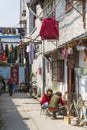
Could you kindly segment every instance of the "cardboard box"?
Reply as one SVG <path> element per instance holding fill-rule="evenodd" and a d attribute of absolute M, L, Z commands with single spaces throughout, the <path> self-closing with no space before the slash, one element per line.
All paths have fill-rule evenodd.
<path fill-rule="evenodd" d="M 74 117 L 71 116 L 64 116 L 64 123 L 69 124 L 71 123 L 71 119 Z"/>

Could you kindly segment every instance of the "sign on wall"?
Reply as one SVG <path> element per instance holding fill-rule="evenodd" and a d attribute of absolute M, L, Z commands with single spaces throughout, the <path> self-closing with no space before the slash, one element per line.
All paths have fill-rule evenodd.
<path fill-rule="evenodd" d="M 10 73 L 11 77 L 13 77 L 14 81 L 16 84 L 17 86 L 19 83 L 19 67 L 17 66 L 12 66 L 10 71 L 11 75 Z"/>

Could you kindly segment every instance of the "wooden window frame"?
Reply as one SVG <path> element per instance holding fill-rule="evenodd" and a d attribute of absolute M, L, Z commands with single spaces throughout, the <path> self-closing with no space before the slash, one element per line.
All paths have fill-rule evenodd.
<path fill-rule="evenodd" d="M 57 60 L 57 61 L 54 61 L 52 62 L 52 81 L 56 81 L 56 82 L 64 82 L 64 60 Z M 56 66 L 57 68 L 55 70 L 56 70 L 56 73 L 53 72 L 55 67 L 53 67 L 54 63 L 56 63 Z M 61 74 L 61 70 L 62 70 L 62 74 Z M 56 75 L 56 79 L 54 77 Z M 61 64 L 63 64 L 61 65 Z M 62 67 L 60 68 L 60 67 Z M 60 73 L 58 74 L 58 73 Z M 60 64 L 60 65 L 59 65 Z M 59 67 L 58 67 L 59 66 Z M 58 75 L 59 75 L 59 76 Z"/>
<path fill-rule="evenodd" d="M 58 65 L 57 61 L 53 61 L 52 63 L 52 81 L 57 81 L 58 81 L 58 68 L 57 64 Z M 53 72 L 55 67 L 53 67 L 54 64 L 56 64 L 56 71 L 57 73 L 53 74 L 55 73 Z M 56 75 L 56 79 L 54 80 L 54 75 Z"/>
<path fill-rule="evenodd" d="M 74 8 L 70 5 L 72 4 L 73 6 L 73 0 L 72 1 L 68 2 L 70 3 L 66 2 L 66 10 L 67 14 L 69 12 Z"/>
<path fill-rule="evenodd" d="M 59 60 L 57 61 L 58 65 L 58 82 L 64 82 L 64 60 Z"/>

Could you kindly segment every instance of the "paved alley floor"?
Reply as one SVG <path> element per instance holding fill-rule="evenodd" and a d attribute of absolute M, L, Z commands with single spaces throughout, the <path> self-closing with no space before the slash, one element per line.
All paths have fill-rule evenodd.
<path fill-rule="evenodd" d="M 87 127 L 80 127 L 68 125 L 63 122 L 63 119 L 61 120 L 62 119 L 52 120 L 49 116 L 46 120 L 46 116 L 42 114 L 41 116 L 40 113 L 40 106 L 39 102 L 35 99 L 33 99 L 29 98 L 27 94 L 25 93 L 14 93 L 12 97 L 8 97 L 10 96 L 7 94 L 2 94 L 0 97 L 0 119 L 2 123 L 1 122 L 0 124 L 2 124 L 2 128 L 1 126 L 0 130 L 56 130 L 60 129 L 65 130 L 87 130 Z"/>

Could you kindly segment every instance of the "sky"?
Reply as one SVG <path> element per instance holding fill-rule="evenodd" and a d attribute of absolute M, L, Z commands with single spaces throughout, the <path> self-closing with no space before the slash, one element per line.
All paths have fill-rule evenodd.
<path fill-rule="evenodd" d="M 16 24 L 19 24 L 20 18 L 20 0 L 0 0 L 0 27 L 14 27 L 17 26 L 15 25 L 20 26 Z"/>

